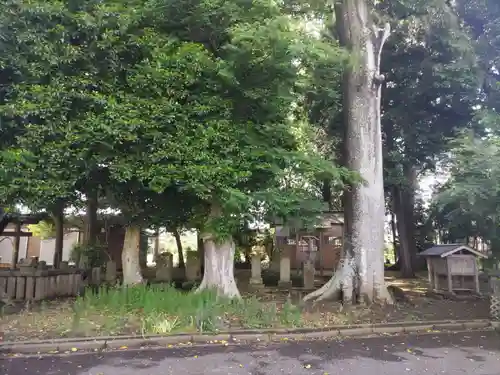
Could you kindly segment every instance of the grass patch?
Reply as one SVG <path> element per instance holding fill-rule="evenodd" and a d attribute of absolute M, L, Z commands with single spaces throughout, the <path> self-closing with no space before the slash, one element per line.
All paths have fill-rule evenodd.
<path fill-rule="evenodd" d="M 111 334 L 128 332 L 132 333 L 153 334 L 167 334 L 179 332 L 192 332 L 209 333 L 233 329 L 238 329 L 285 327 L 296 327 L 301 325 L 301 311 L 289 301 L 281 304 L 275 302 L 263 303 L 255 297 L 238 300 L 233 300 L 217 296 L 214 291 L 205 291 L 198 293 L 187 293 L 170 286 L 160 285 L 140 286 L 127 288 L 102 288 L 97 291 L 88 290 L 84 296 L 76 299 L 73 306 L 73 333 L 86 334 L 90 331 L 105 332 Z"/>

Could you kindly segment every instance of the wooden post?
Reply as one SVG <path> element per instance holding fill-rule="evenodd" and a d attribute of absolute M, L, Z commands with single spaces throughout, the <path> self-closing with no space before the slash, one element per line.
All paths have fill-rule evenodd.
<path fill-rule="evenodd" d="M 12 256 L 11 267 L 12 269 L 16 268 L 18 262 L 20 245 L 20 241 L 21 223 L 20 221 L 17 221 L 15 225 L 15 234 L 13 246 Z"/>
<path fill-rule="evenodd" d="M 450 259 L 446 257 L 447 273 L 448 289 L 449 293 L 453 293 L 453 286 L 452 273 Z"/>
<path fill-rule="evenodd" d="M 322 232 L 320 232 L 319 235 L 319 241 L 318 246 L 319 246 L 318 250 L 319 256 L 319 267 L 320 275 L 323 276 L 324 274 L 324 267 L 323 262 L 324 264 L 323 253 L 322 254 L 324 246 L 325 247 L 323 243 L 324 239 L 324 236 Z"/>
<path fill-rule="evenodd" d="M 434 290 L 433 269 L 431 260 L 428 256 L 426 259 L 428 274 L 428 278 L 429 288 L 431 291 Z"/>
<path fill-rule="evenodd" d="M 477 294 L 481 294 L 480 291 L 479 274 L 478 266 L 477 261 L 478 260 L 474 259 L 474 276 L 475 286 L 475 290 Z"/>

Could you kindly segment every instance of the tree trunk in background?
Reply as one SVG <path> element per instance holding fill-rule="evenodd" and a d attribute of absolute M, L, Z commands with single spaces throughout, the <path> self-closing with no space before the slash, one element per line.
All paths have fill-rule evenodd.
<path fill-rule="evenodd" d="M 197 230 L 197 248 L 198 258 L 199 258 L 201 263 L 200 265 L 203 270 L 204 264 L 204 241 L 201 234 L 200 230 Z"/>
<path fill-rule="evenodd" d="M 415 230 L 415 217 L 414 213 L 415 207 L 415 197 L 417 186 L 417 175 L 416 170 L 412 165 L 404 164 L 403 169 L 404 180 L 406 181 L 406 185 L 402 187 L 398 186 L 394 186 L 394 202 L 399 236 L 400 254 L 400 266 L 401 276 L 405 278 L 413 278 L 415 275 L 415 265 L 417 252 Z"/>
<path fill-rule="evenodd" d="M 331 181 L 329 180 L 323 180 L 322 183 L 322 197 L 324 202 L 328 204 L 328 209 L 329 211 L 333 211 L 333 206 L 332 201 L 333 197 L 332 196 L 331 185 Z"/>
<path fill-rule="evenodd" d="M 160 232 L 158 228 L 155 232 L 154 250 L 153 257 L 153 258 L 155 262 L 159 254 L 160 242 Z"/>
<path fill-rule="evenodd" d="M 123 284 L 128 286 L 143 283 L 143 279 L 140 264 L 140 253 L 141 231 L 140 226 L 130 225 L 126 227 L 126 229 L 122 252 L 123 282 Z"/>
<path fill-rule="evenodd" d="M 215 233 L 202 233 L 204 256 L 204 267 L 203 280 L 197 291 L 208 289 L 216 289 L 219 295 L 231 298 L 241 298 L 235 279 L 234 274 L 235 243 L 231 237 L 217 242 Z M 211 219 L 216 219 L 220 217 L 221 213 L 219 206 L 213 205 L 210 216 Z"/>
<path fill-rule="evenodd" d="M 14 238 L 13 248 L 11 266 L 12 269 L 16 268 L 19 260 L 20 241 L 21 223 L 20 221 L 17 221 L 15 225 L 15 231 L 16 235 Z"/>
<path fill-rule="evenodd" d="M 53 213 L 53 216 L 55 228 L 55 245 L 53 263 L 54 268 L 59 268 L 61 262 L 63 257 L 64 232 L 64 204 L 58 204 Z"/>
<path fill-rule="evenodd" d="M 97 238 L 99 233 L 99 226 L 97 214 L 98 208 L 98 192 L 96 188 L 90 188 L 86 193 L 87 200 L 86 202 L 86 206 L 85 227 L 83 237 L 83 244 L 90 246 L 95 246 L 97 242 Z"/>
<path fill-rule="evenodd" d="M 344 246 L 344 257 L 332 279 L 320 289 L 306 296 L 303 300 L 322 299 L 335 296 L 341 287 L 345 303 L 355 302 L 392 301 L 384 282 L 384 239 L 385 203 L 383 177 L 383 164 L 380 110 L 381 85 L 384 80 L 379 71 L 381 50 L 391 31 L 387 23 L 382 31 L 374 23 L 367 0 L 343 0 L 335 3 L 336 20 L 341 44 L 350 51 L 352 60 L 346 69 L 344 83 L 344 110 L 346 117 L 346 167 L 359 173 L 365 182 L 352 187 L 346 197 L 345 218 L 346 240 Z"/>
<path fill-rule="evenodd" d="M 185 267 L 185 262 L 183 252 L 183 248 L 181 240 L 180 231 L 176 228 L 174 228 L 172 232 L 174 236 L 176 243 L 178 254 L 179 264 L 178 262 L 178 267 L 184 269 Z"/>
<path fill-rule="evenodd" d="M 399 255 L 399 266 L 402 278 L 410 278 L 414 277 L 413 265 L 411 249 L 411 240 L 408 231 L 408 225 L 403 202 L 404 196 L 400 188 L 396 186 L 393 188 L 394 194 L 393 198 L 396 212 L 398 236 L 399 242 L 399 247 L 398 251 Z"/>
<path fill-rule="evenodd" d="M 395 263 L 397 263 L 399 259 L 398 242 L 398 237 L 396 226 L 396 219 L 394 207 L 393 198 L 391 194 L 391 205 L 392 205 L 390 213 L 391 219 L 391 223 L 390 221 L 391 226 L 392 238 L 394 255 L 394 259 Z"/>

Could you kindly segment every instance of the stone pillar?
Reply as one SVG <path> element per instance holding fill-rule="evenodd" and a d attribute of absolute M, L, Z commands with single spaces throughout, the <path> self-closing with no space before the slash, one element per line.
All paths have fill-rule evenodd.
<path fill-rule="evenodd" d="M 290 256 L 288 252 L 284 250 L 283 249 L 280 255 L 280 274 L 279 287 L 288 288 L 292 287 L 291 276 L 291 267 Z"/>
<path fill-rule="evenodd" d="M 165 282 L 172 282 L 173 264 L 173 255 L 170 253 L 164 253 L 158 258 L 156 269 L 156 281 Z"/>
<path fill-rule="evenodd" d="M 101 267 L 93 267 L 91 271 L 90 284 L 93 285 L 99 286 L 101 283 Z"/>
<path fill-rule="evenodd" d="M 106 264 L 105 280 L 107 283 L 116 284 L 117 272 L 116 268 L 117 268 L 115 261 L 108 261 Z"/>
<path fill-rule="evenodd" d="M 199 260 L 196 252 L 192 251 L 188 251 L 186 255 L 186 277 L 187 281 L 195 281 L 199 279 L 200 275 L 200 260 Z"/>
<path fill-rule="evenodd" d="M 252 254 L 251 263 L 251 272 L 250 285 L 251 285 L 256 288 L 262 287 L 264 286 L 261 273 L 261 255 L 259 254 Z"/>
<path fill-rule="evenodd" d="M 303 284 L 305 289 L 314 289 L 315 270 L 315 266 L 313 261 L 312 260 L 308 260 L 304 263 L 303 280 Z"/>

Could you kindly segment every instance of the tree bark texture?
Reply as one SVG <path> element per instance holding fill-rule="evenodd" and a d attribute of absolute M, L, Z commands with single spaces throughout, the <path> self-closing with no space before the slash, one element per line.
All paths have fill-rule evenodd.
<path fill-rule="evenodd" d="M 390 222 L 391 226 L 392 241 L 394 256 L 394 260 L 396 264 L 399 260 L 398 241 L 398 235 L 396 227 L 396 217 L 393 204 L 391 204 L 390 214 L 391 218 Z"/>
<path fill-rule="evenodd" d="M 384 281 L 384 234 L 385 206 L 383 176 L 383 165 L 380 108 L 381 84 L 384 80 L 379 71 L 381 50 L 390 32 L 388 23 L 382 31 L 373 22 L 371 12 L 366 0 L 343 0 L 335 4 L 336 20 L 341 44 L 349 50 L 352 60 L 346 69 L 344 80 L 344 110 L 346 118 L 346 150 L 345 161 L 348 168 L 359 173 L 365 182 L 352 187 L 346 197 L 344 258 L 334 276 L 321 290 L 312 293 L 304 299 L 321 299 L 334 296 L 341 287 L 345 304 L 356 301 L 370 303 L 375 301 L 392 302 Z"/>
<path fill-rule="evenodd" d="M 201 265 L 200 265 L 203 270 L 204 264 L 204 241 L 202 237 L 202 233 L 199 231 L 201 230 L 197 230 L 197 251 L 199 259 L 200 259 Z"/>
<path fill-rule="evenodd" d="M 206 289 L 212 289 L 217 291 L 218 295 L 231 298 L 241 298 L 235 279 L 234 274 L 235 243 L 231 237 L 226 239 L 218 240 L 215 233 L 206 232 L 201 235 L 203 240 L 204 266 L 203 278 L 198 290 L 199 291 Z M 217 219 L 221 214 L 219 207 L 215 205 L 211 209 L 210 219 Z"/>
<path fill-rule="evenodd" d="M 396 219 L 399 236 L 399 242 L 400 266 L 401 276 L 405 278 L 413 278 L 415 275 L 415 264 L 417 251 L 415 233 L 415 219 L 414 215 L 416 187 L 417 183 L 417 176 L 415 168 L 408 165 L 403 165 L 403 172 L 406 182 L 405 186 L 395 186 L 393 190 L 394 205 L 396 213 Z"/>
<path fill-rule="evenodd" d="M 180 268 L 185 268 L 185 262 L 183 252 L 183 248 L 181 240 L 180 232 L 179 232 L 178 228 L 174 228 L 173 233 L 175 239 L 178 252 L 178 261 L 179 259 L 178 266 Z"/>
<path fill-rule="evenodd" d="M 97 239 L 99 231 L 99 226 L 97 214 L 98 208 L 98 192 L 96 188 L 92 188 L 87 191 L 86 212 L 84 233 L 83 240 L 83 244 L 90 246 L 95 246 L 97 242 Z"/>
<path fill-rule="evenodd" d="M 55 208 L 53 212 L 53 216 L 55 228 L 55 245 L 53 263 L 54 268 L 59 268 L 61 262 L 63 257 L 64 232 L 64 207 L 62 204 L 58 204 L 56 208 Z"/>
<path fill-rule="evenodd" d="M 20 246 L 20 242 L 21 222 L 17 220 L 15 227 L 15 231 L 16 235 L 14 239 L 13 248 L 12 258 L 11 267 L 13 269 L 17 267 L 19 255 Z"/>
<path fill-rule="evenodd" d="M 159 254 L 160 242 L 160 232 L 158 228 L 155 232 L 155 236 L 154 247 L 153 259 L 156 260 Z"/>
<path fill-rule="evenodd" d="M 126 227 L 126 229 L 122 252 L 123 282 L 124 285 L 129 286 L 143 283 L 142 273 L 140 263 L 140 253 L 141 231 L 140 226 L 130 225 Z"/>

